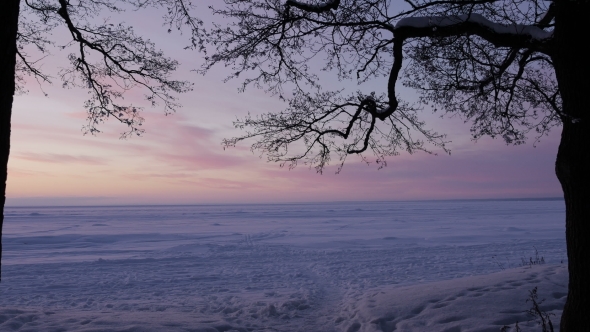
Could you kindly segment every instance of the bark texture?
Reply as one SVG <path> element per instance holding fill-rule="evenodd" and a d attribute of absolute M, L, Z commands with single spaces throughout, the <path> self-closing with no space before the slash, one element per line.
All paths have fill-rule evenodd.
<path fill-rule="evenodd" d="M 0 218 L 0 264 L 1 264 L 2 252 L 1 241 L 4 217 L 4 207 L 6 196 L 7 167 L 10 149 L 11 114 L 14 94 L 15 90 L 15 70 L 17 46 L 16 46 L 20 0 L 4 0 L 0 2 L 0 35 L 0 142 L 0 179 L 2 191 L 0 201 L 1 205 Z M 1 279 L 1 265 L 0 266 L 0 281 Z"/>
<path fill-rule="evenodd" d="M 590 327 L 590 246 L 590 123 L 588 95 L 590 88 L 590 63 L 584 50 L 585 38 L 590 31 L 586 15 L 590 10 L 589 1 L 556 1 L 555 53 L 553 57 L 556 75 L 563 100 L 563 111 L 566 115 L 556 162 L 556 173 L 563 189 L 566 207 L 566 231 L 569 277 L 568 295 L 560 325 L 561 332 L 587 331 Z"/>

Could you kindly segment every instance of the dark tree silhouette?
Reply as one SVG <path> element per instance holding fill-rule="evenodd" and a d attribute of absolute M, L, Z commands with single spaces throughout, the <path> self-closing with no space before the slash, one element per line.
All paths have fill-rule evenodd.
<path fill-rule="evenodd" d="M 68 57 L 69 66 L 59 71 L 58 78 L 66 88 L 75 87 L 87 89 L 90 97 L 84 105 L 88 114 L 84 132 L 93 134 L 99 132 L 98 125 L 109 118 L 114 118 L 128 127 L 122 136 L 139 135 L 143 132 L 142 127 L 141 107 L 123 103 L 122 98 L 125 92 L 132 89 L 142 89 L 148 104 L 154 106 L 159 105 L 167 112 L 173 112 L 178 106 L 174 94 L 189 91 L 191 87 L 189 83 L 171 79 L 171 74 L 178 66 L 178 62 L 167 57 L 149 40 L 135 34 L 133 28 L 122 23 L 112 23 L 105 18 L 109 14 L 154 8 L 164 13 L 163 23 L 170 30 L 187 26 L 192 33 L 189 47 L 197 44 L 200 21 L 190 15 L 192 6 L 189 1 L 180 0 L 4 0 L 0 2 L 0 21 L 2 25 L 0 32 L 0 118 L 0 180 L 2 187 L 0 226 L 0 240 L 4 216 L 3 212 L 6 196 L 7 163 L 9 158 L 12 102 L 15 91 L 23 90 L 26 77 L 42 82 L 51 82 L 53 78 L 41 69 L 39 60 L 48 55 L 53 47 L 72 50 Z M 66 31 L 66 35 L 61 37 L 65 44 L 57 44 L 51 33 Z"/>
<path fill-rule="evenodd" d="M 426 129 L 418 117 L 421 108 L 430 107 L 461 116 L 472 123 L 471 131 L 474 138 L 483 136 L 502 137 L 508 144 L 522 144 L 530 134 L 541 136 L 557 125 L 562 127 L 562 137 L 556 164 L 556 173 L 563 188 L 566 205 L 566 233 L 569 267 L 569 291 L 561 322 L 561 332 L 581 331 L 590 326 L 590 265 L 590 201 L 590 122 L 586 97 L 590 82 L 590 66 L 581 44 L 589 31 L 586 14 L 590 12 L 590 3 L 586 0 L 401 0 L 396 2 L 388 0 L 226 0 L 212 10 L 228 23 L 210 28 L 204 36 L 208 53 L 202 72 L 221 62 L 235 72 L 227 78 L 243 78 L 243 88 L 254 85 L 288 100 L 289 107 L 281 112 L 246 117 L 235 122 L 235 126 L 246 130 L 245 135 L 224 140 L 225 147 L 233 146 L 244 139 L 254 139 L 253 149 L 266 154 L 269 160 L 295 167 L 300 161 L 321 172 L 335 155 L 341 167 L 347 155 L 356 154 L 366 157 L 372 153 L 381 166 L 386 158 L 403 150 L 412 152 L 438 146 L 446 150 L 444 136 Z M 357 80 L 362 90 L 365 83 L 385 76 L 382 91 L 361 91 L 347 93 L 344 85 L 331 90 L 322 89 L 318 69 L 334 73 L 342 80 Z M 396 92 L 398 81 L 421 93 L 417 105 L 405 103 Z"/>

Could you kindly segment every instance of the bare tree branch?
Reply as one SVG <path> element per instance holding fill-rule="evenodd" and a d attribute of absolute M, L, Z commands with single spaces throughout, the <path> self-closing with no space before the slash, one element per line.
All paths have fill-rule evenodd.
<path fill-rule="evenodd" d="M 249 130 L 245 135 L 223 141 L 226 147 L 251 138 L 255 140 L 252 148 L 266 154 L 270 160 L 295 166 L 299 160 L 321 171 L 335 154 L 341 163 L 348 155 L 372 152 L 380 166 L 385 164 L 385 157 L 405 150 L 411 153 L 431 147 L 440 147 L 447 152 L 444 137 L 426 129 L 416 114 L 422 107 L 441 108 L 451 114 L 460 114 L 472 123 L 472 134 L 475 139 L 485 135 L 502 137 L 507 143 L 521 144 L 530 130 L 546 133 L 552 126 L 559 124 L 559 116 L 554 116 L 561 103 L 551 64 L 554 11 L 550 1 L 475 0 L 471 1 L 448 0 L 407 0 L 406 7 L 395 13 L 394 3 L 387 0 L 296 1 L 274 0 L 256 0 L 245 3 L 225 0 L 225 7 L 212 9 L 214 13 L 225 17 L 229 23 L 211 28 L 203 35 L 208 54 L 201 74 L 220 63 L 231 68 L 234 73 L 226 79 L 243 78 L 242 92 L 249 86 L 261 88 L 288 101 L 289 105 L 285 111 L 237 120 L 236 127 Z M 349 94 L 344 87 L 336 92 L 323 92 L 319 71 L 331 72 L 340 80 L 356 80 L 361 86 L 385 78 L 388 84 L 378 93 L 368 91 Z M 420 105 L 411 105 L 398 98 L 398 81 L 421 92 Z M 285 97 L 287 89 L 294 91 L 292 99 Z"/>
<path fill-rule="evenodd" d="M 81 0 L 76 2 L 64 0 L 25 0 L 23 9 L 26 13 L 20 21 L 18 42 L 20 62 L 23 66 L 17 76 L 22 73 L 38 77 L 40 81 L 47 81 L 49 76 L 41 71 L 41 61 L 30 59 L 28 49 L 32 46 L 46 56 L 50 47 L 55 47 L 54 42 L 47 38 L 55 27 L 65 25 L 71 35 L 72 41 L 64 45 L 56 46 L 62 49 L 76 47 L 75 51 L 69 55 L 70 65 L 59 72 L 64 87 L 78 86 L 89 90 L 91 96 L 85 104 L 88 114 L 87 125 L 83 128 L 86 133 L 99 133 L 98 125 L 110 117 L 115 118 L 129 128 L 121 137 L 126 137 L 132 134 L 141 134 L 143 118 L 139 115 L 142 107 L 120 102 L 126 92 L 135 89 L 143 90 L 145 98 L 151 106 L 162 105 L 165 113 L 173 112 L 180 106 L 176 102 L 175 94 L 190 91 L 191 85 L 187 82 L 170 79 L 171 73 L 177 69 L 178 62 L 167 57 L 150 41 L 136 35 L 132 28 L 120 23 L 113 24 L 107 19 L 97 19 L 106 12 L 122 13 L 128 10 L 136 10 L 152 7 L 164 9 L 163 21 L 168 27 L 180 30 L 187 28 L 191 34 L 189 47 L 197 48 L 201 47 L 200 26 L 202 22 L 191 15 L 194 6 L 185 0 Z"/>

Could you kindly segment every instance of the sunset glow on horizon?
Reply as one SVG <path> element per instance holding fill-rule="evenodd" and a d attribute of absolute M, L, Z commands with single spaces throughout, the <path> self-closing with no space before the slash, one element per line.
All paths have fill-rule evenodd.
<path fill-rule="evenodd" d="M 222 138 L 239 135 L 240 131 L 231 127 L 231 113 L 242 117 L 248 109 L 233 108 L 222 101 L 218 105 L 208 104 L 215 112 L 188 103 L 176 114 L 165 116 L 154 110 L 146 110 L 146 134 L 121 141 L 118 134 L 126 128 L 112 121 L 103 126 L 104 132 L 95 136 L 82 134 L 81 128 L 84 123 L 81 98 L 71 101 L 66 96 L 44 97 L 31 94 L 16 98 L 13 116 L 13 140 L 9 165 L 8 205 L 74 205 L 256 203 L 356 200 L 409 200 L 432 199 L 548 197 L 561 196 L 561 190 L 553 172 L 553 167 L 558 141 L 557 130 L 534 147 L 532 142 L 519 146 L 507 146 L 502 141 L 485 138 L 475 143 L 467 138 L 468 127 L 458 121 L 434 119 L 439 123 L 448 124 L 447 131 L 450 139 L 451 157 L 439 150 L 437 156 L 420 153 L 412 155 L 404 154 L 388 159 L 388 166 L 379 170 L 375 164 L 367 165 L 355 156 L 349 158 L 340 174 L 335 175 L 336 165 L 330 165 L 321 176 L 303 164 L 290 171 L 251 152 L 247 143 L 223 151 L 220 143 Z M 270 102 L 235 93 L 232 97 L 255 109 L 259 106 L 256 102 Z M 198 105 L 199 92 L 195 90 L 189 98 Z M 214 88 L 203 93 L 210 96 L 216 92 Z"/>

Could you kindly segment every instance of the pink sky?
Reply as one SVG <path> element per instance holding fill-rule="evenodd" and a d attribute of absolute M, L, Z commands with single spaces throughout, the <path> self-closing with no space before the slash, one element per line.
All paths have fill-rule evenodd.
<path fill-rule="evenodd" d="M 452 155 L 403 154 L 389 159 L 387 167 L 378 171 L 375 165 L 368 166 L 355 157 L 350 158 L 339 176 L 331 166 L 321 176 L 303 165 L 291 171 L 269 163 L 250 152 L 248 143 L 223 151 L 221 138 L 241 135 L 231 124 L 232 120 L 251 112 L 281 110 L 285 105 L 275 98 L 253 89 L 241 94 L 237 93 L 238 81 L 223 84 L 223 70 L 216 70 L 204 77 L 189 71 L 198 66 L 198 54 L 183 51 L 182 35 L 171 37 L 138 23 L 152 39 L 164 41 L 161 45 L 168 55 L 179 59 L 184 64 L 177 76 L 195 83 L 195 90 L 180 97 L 183 107 L 175 115 L 165 116 L 156 109 L 146 109 L 146 135 L 125 140 L 118 139 L 123 126 L 112 121 L 101 127 L 105 132 L 96 136 L 84 136 L 81 131 L 85 115 L 82 107 L 87 91 L 62 89 L 56 77 L 54 86 L 44 85 L 43 89 L 50 96 L 44 97 L 36 83 L 28 86 L 30 93 L 16 97 L 13 109 L 12 141 L 7 192 L 7 205 L 53 205 L 250 203 L 362 200 L 404 200 L 427 199 L 544 197 L 562 196 L 561 189 L 554 173 L 554 163 L 559 137 L 559 127 L 533 147 L 533 141 L 521 146 L 506 146 L 503 141 L 485 138 L 477 142 L 470 141 L 468 126 L 458 119 L 441 119 L 425 111 L 431 127 L 450 136 Z M 68 53 L 56 51 L 53 57 L 46 60 L 45 68 L 59 67 L 61 57 Z M 141 105 L 139 96 L 129 95 L 125 99 Z M 415 98 L 411 91 L 404 90 L 407 99 Z"/>

